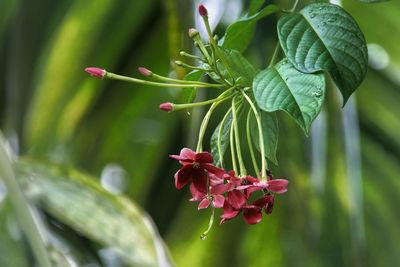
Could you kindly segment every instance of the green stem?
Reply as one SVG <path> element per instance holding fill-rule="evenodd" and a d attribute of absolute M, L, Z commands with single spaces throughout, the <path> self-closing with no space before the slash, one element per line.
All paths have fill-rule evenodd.
<path fill-rule="evenodd" d="M 161 83 L 143 80 L 124 76 L 115 74 L 113 73 L 107 72 L 105 77 L 111 79 L 123 81 L 127 82 L 131 82 L 139 84 L 155 86 L 160 87 L 164 87 L 171 88 L 169 87 L 189 88 L 196 88 L 201 87 L 205 88 L 210 87 L 216 87 L 216 86 L 212 84 L 205 86 L 206 85 L 190 84 L 173 84 Z"/>
<path fill-rule="evenodd" d="M 267 180 L 267 176 L 266 172 L 267 168 L 267 164 L 265 156 L 264 140 L 263 135 L 262 129 L 261 120 L 260 116 L 254 104 L 251 100 L 246 94 L 247 93 L 242 92 L 243 95 L 248 102 L 255 116 L 257 122 L 259 134 L 259 142 L 261 153 L 262 167 L 261 172 L 261 176 L 262 180 L 266 181 Z"/>
<path fill-rule="evenodd" d="M 231 73 L 228 65 L 225 61 L 219 50 L 219 48 L 215 40 L 212 35 L 211 28 L 207 16 L 203 16 L 203 20 L 208 34 L 209 36 L 209 41 L 212 46 L 213 47 L 216 54 L 221 61 L 225 68 L 232 81 L 233 85 L 235 82 L 235 81 Z M 217 64 L 215 64 L 216 69 L 217 68 Z"/>
<path fill-rule="evenodd" d="M 181 51 L 180 54 L 182 57 L 186 57 L 192 59 L 201 61 L 205 62 L 202 60 L 204 59 L 200 57 L 195 55 L 190 54 L 184 51 Z"/>
<path fill-rule="evenodd" d="M 233 121 L 232 119 L 234 132 L 237 156 L 240 168 L 240 176 L 244 177 L 245 176 L 247 175 L 247 172 L 243 161 L 240 144 L 240 140 L 238 122 L 237 117 L 236 102 L 236 98 L 238 97 L 234 97 L 232 100 L 232 115 Z"/>
<path fill-rule="evenodd" d="M 217 145 L 219 157 L 221 167 L 223 167 L 223 156 L 221 144 L 222 134 L 224 126 L 228 117 L 231 112 L 232 109 L 230 107 L 229 109 L 224 116 L 220 124 L 219 130 L 218 132 Z"/>
<path fill-rule="evenodd" d="M 0 175 L 3 179 L 7 188 L 10 199 L 13 205 L 19 222 L 22 229 L 26 236 L 32 250 L 34 254 L 39 265 L 43 267 L 52 267 L 45 243 L 41 236 L 36 224 L 29 209 L 27 202 L 16 180 L 16 178 L 9 159 L 5 150 L 2 143 L 4 142 L 0 136 Z"/>
<path fill-rule="evenodd" d="M 217 84 L 213 84 L 196 81 L 191 81 L 175 79 L 159 75 L 152 72 L 151 76 L 149 77 L 154 78 L 160 81 L 166 82 L 170 82 L 183 84 L 198 85 L 204 87 L 214 87 L 219 88 L 224 86 L 225 85 Z"/>
<path fill-rule="evenodd" d="M 292 14 L 295 10 L 299 2 L 299 0 L 296 0 L 294 4 L 290 10 L 290 11 Z"/>
<path fill-rule="evenodd" d="M 173 104 L 173 110 L 175 111 L 194 107 L 206 105 L 215 103 L 216 102 L 224 101 L 231 98 L 232 96 L 233 95 L 229 95 L 223 98 L 218 97 L 214 99 L 212 99 L 205 101 L 192 103 L 180 104 Z"/>
<path fill-rule="evenodd" d="M 235 156 L 235 152 L 234 135 L 234 127 L 232 122 L 230 129 L 230 146 L 232 162 L 233 169 L 235 173 L 236 176 L 238 173 L 237 165 Z"/>
<path fill-rule="evenodd" d="M 250 118 L 252 111 L 250 108 L 247 116 L 246 127 L 246 132 L 248 145 L 252 161 L 254 169 L 256 175 L 259 176 L 259 169 L 257 161 L 255 155 L 251 138 L 250 125 Z"/>
<path fill-rule="evenodd" d="M 279 52 L 280 48 L 280 42 L 278 41 L 275 47 L 273 55 L 268 66 L 269 69 L 275 62 Z"/>
<path fill-rule="evenodd" d="M 228 98 L 225 98 L 226 95 L 230 94 L 234 87 L 228 89 L 219 96 L 216 101 L 212 104 L 210 108 L 204 117 L 200 127 L 198 143 L 197 145 L 196 152 L 202 152 L 202 145 L 205 132 L 206 129 L 210 118 L 214 110 L 217 106 Z"/>
<path fill-rule="evenodd" d="M 214 221 L 215 213 L 215 209 L 212 205 L 211 209 L 212 207 L 212 213 L 210 218 L 208 227 L 206 231 L 202 234 L 201 234 L 200 238 L 203 240 L 205 240 L 208 234 L 212 227 Z"/>

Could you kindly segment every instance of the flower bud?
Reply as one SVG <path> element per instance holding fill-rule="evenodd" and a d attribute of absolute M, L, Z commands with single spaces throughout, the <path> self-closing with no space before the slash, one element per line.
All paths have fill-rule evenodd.
<path fill-rule="evenodd" d="M 202 3 L 200 6 L 199 4 L 198 10 L 199 14 L 204 17 L 204 16 L 208 16 L 208 12 L 206 8 Z"/>
<path fill-rule="evenodd" d="M 199 35 L 198 29 L 197 31 L 195 28 L 191 28 L 188 30 L 188 34 L 190 38 L 194 38 L 195 36 Z"/>
<path fill-rule="evenodd" d="M 106 70 L 95 67 L 89 67 L 84 70 L 92 76 L 102 78 L 106 75 L 106 72 L 107 74 Z"/>
<path fill-rule="evenodd" d="M 173 111 L 174 107 L 173 109 L 173 104 L 169 102 L 164 103 L 160 104 L 159 108 L 164 111 L 169 112 Z"/>
<path fill-rule="evenodd" d="M 147 77 L 151 76 L 152 74 L 152 72 L 146 68 L 144 67 L 139 67 L 138 70 L 141 74 Z"/>

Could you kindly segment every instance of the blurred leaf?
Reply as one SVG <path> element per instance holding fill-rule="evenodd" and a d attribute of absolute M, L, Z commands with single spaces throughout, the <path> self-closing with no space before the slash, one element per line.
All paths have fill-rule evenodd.
<path fill-rule="evenodd" d="M 320 111 L 325 97 L 325 80 L 323 74 L 307 74 L 299 72 L 286 58 L 276 65 L 258 73 L 253 82 L 253 90 L 255 98 L 259 107 L 268 112 L 272 112 L 278 110 L 283 110 L 291 116 L 303 130 L 307 136 L 312 122 L 316 118 Z"/>
<path fill-rule="evenodd" d="M 261 119 L 261 124 L 263 135 L 265 156 L 269 159 L 274 163 L 277 164 L 276 154 L 278 142 L 279 131 L 277 118 L 275 113 L 271 113 L 260 111 L 259 112 Z M 256 148 L 260 151 L 259 136 L 258 126 L 255 117 L 251 115 L 250 120 L 250 126 L 252 138 Z"/>
<path fill-rule="evenodd" d="M 375 3 L 384 2 L 391 1 L 389 0 L 358 0 L 365 3 Z"/>
<path fill-rule="evenodd" d="M 50 214 L 58 220 L 79 232 L 83 235 L 96 241 L 106 247 L 112 247 L 119 253 L 127 263 L 136 266 L 159 266 L 160 262 L 165 260 L 166 252 L 159 249 L 162 242 L 158 236 L 149 219 L 139 207 L 123 196 L 115 195 L 107 191 L 93 178 L 68 167 L 25 160 L 17 163 L 18 178 L 23 184 L 25 193 L 36 202 L 38 206 Z"/>
<path fill-rule="evenodd" d="M 299 70 L 306 73 L 312 73 L 323 70 L 328 71 L 337 85 L 343 96 L 343 103 L 345 104 L 350 96 L 358 87 L 365 77 L 367 69 L 368 59 L 366 42 L 362 32 L 357 24 L 351 16 L 339 6 L 325 3 L 315 3 L 307 6 L 298 13 L 282 16 L 278 22 L 278 34 L 281 45 L 287 57 L 294 66 Z"/>
<path fill-rule="evenodd" d="M 273 5 L 269 5 L 257 13 L 253 15 L 244 17 L 236 21 L 229 26 L 226 30 L 226 32 L 222 40 L 223 40 L 222 45 L 224 48 L 228 48 L 237 50 L 242 53 L 247 47 L 251 41 L 253 35 L 255 30 L 256 22 L 261 19 L 280 10 L 279 6 Z M 259 6 L 263 1 L 261 1 L 255 5 Z"/>

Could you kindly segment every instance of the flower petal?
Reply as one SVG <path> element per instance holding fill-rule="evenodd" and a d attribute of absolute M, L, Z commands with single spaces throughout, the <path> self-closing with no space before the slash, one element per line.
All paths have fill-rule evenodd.
<path fill-rule="evenodd" d="M 251 208 L 249 209 L 245 209 L 243 215 L 243 217 L 246 223 L 249 224 L 255 224 L 259 223 L 262 219 L 262 214 L 260 210 L 260 209 L 255 208 Z"/>
<path fill-rule="evenodd" d="M 187 162 L 191 163 L 194 162 L 195 156 L 196 155 L 195 152 L 188 148 L 184 148 L 180 151 L 180 155 L 170 155 L 170 158 L 172 158 L 180 161 L 182 163 L 180 164 L 189 163 Z"/>
<path fill-rule="evenodd" d="M 276 179 L 268 181 L 269 187 L 268 189 L 272 192 L 279 194 L 285 193 L 287 191 L 288 181 L 289 180 L 283 179 Z"/>
<path fill-rule="evenodd" d="M 193 183 L 195 188 L 199 191 L 205 193 L 207 192 L 208 178 L 208 176 L 206 172 L 202 169 L 193 169 L 192 178 Z"/>
<path fill-rule="evenodd" d="M 200 165 L 209 172 L 215 175 L 220 178 L 223 178 L 225 173 L 225 170 L 217 167 L 209 163 L 204 163 Z"/>
<path fill-rule="evenodd" d="M 208 152 L 202 152 L 200 153 L 196 153 L 194 158 L 194 162 L 195 161 L 199 163 L 211 163 L 213 162 L 213 158 L 211 154 Z"/>
<path fill-rule="evenodd" d="M 222 208 L 224 205 L 225 199 L 223 195 L 215 195 L 214 197 L 213 206 L 216 208 Z"/>
<path fill-rule="evenodd" d="M 237 190 L 232 190 L 234 191 L 229 192 L 227 196 L 227 202 L 231 205 L 233 209 L 239 210 L 245 205 L 246 201 L 246 197 L 241 192 Z"/>
<path fill-rule="evenodd" d="M 208 198 L 205 198 L 199 203 L 198 207 L 199 211 L 201 209 L 209 208 L 207 207 L 209 206 L 211 202 Z"/>
<path fill-rule="evenodd" d="M 213 196 L 214 195 L 222 194 L 230 190 L 231 188 L 232 187 L 228 184 L 217 184 L 219 185 L 212 186 L 210 192 Z"/>
<path fill-rule="evenodd" d="M 191 201 L 201 201 L 206 195 L 206 194 L 197 190 L 193 183 L 191 183 L 190 187 L 190 191 L 192 195 L 192 199 L 189 200 Z"/>
<path fill-rule="evenodd" d="M 242 211 L 240 210 L 234 210 L 229 204 L 226 200 L 223 207 L 224 211 L 225 212 L 221 215 L 221 219 L 220 224 L 222 224 L 231 219 L 236 217 Z"/>
<path fill-rule="evenodd" d="M 192 177 L 193 169 L 191 165 L 187 165 L 185 166 L 184 166 L 175 173 L 175 185 L 177 189 L 180 189 L 184 187 L 189 181 Z"/>

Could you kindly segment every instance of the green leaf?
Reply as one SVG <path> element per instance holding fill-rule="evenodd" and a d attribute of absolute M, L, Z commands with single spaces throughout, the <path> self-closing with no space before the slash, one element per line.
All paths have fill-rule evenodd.
<path fill-rule="evenodd" d="M 263 4 L 264 4 L 265 0 L 252 0 L 249 7 L 249 15 L 253 15 L 254 14 L 260 9 Z"/>
<path fill-rule="evenodd" d="M 222 47 L 227 48 L 234 49 L 242 52 L 246 49 L 251 41 L 253 35 L 255 30 L 255 23 L 259 20 L 263 18 L 280 10 L 279 6 L 273 5 L 269 5 L 257 13 L 253 15 L 244 17 L 231 24 L 226 30 L 226 32 L 222 40 Z"/>
<path fill-rule="evenodd" d="M 188 103 L 192 103 L 195 99 L 197 95 L 197 89 L 195 88 L 184 88 L 182 91 L 183 100 Z M 204 74 L 205 72 L 201 70 L 193 70 L 184 77 L 184 80 L 189 81 L 199 81 Z"/>
<path fill-rule="evenodd" d="M 260 111 L 261 123 L 262 130 L 263 134 L 264 144 L 264 150 L 267 158 L 271 160 L 273 163 L 277 164 L 276 153 L 278 143 L 278 139 L 279 131 L 277 118 L 275 113 L 271 113 Z M 260 151 L 259 138 L 259 134 L 257 122 L 254 116 L 250 116 L 250 126 L 252 138 L 256 149 Z"/>
<path fill-rule="evenodd" d="M 280 18 L 277 28 L 281 46 L 290 62 L 299 70 L 306 73 L 312 73 L 323 70 L 328 71 L 337 85 L 343 96 L 343 103 L 345 104 L 350 96 L 357 88 L 363 80 L 366 74 L 368 61 L 367 48 L 364 36 L 359 27 L 352 17 L 343 9 L 336 5 L 324 3 L 316 3 L 306 7 L 298 13 L 286 15 Z"/>
<path fill-rule="evenodd" d="M 221 155 L 219 154 L 218 147 L 218 137 L 222 121 L 218 126 L 217 126 L 213 133 L 211 137 L 211 154 L 213 155 L 214 163 L 217 166 L 223 167 L 221 165 L 221 157 L 223 157 L 229 144 L 229 135 L 232 122 L 232 114 L 230 113 L 227 117 L 222 129 L 221 136 Z"/>
<path fill-rule="evenodd" d="M 131 266 L 158 266 L 159 255 L 157 251 L 161 241 L 146 214 L 134 203 L 126 197 L 108 192 L 98 183 L 96 179 L 65 166 L 24 160 L 17 164 L 17 176 L 27 196 L 35 201 L 37 205 L 58 220 L 67 225 L 82 235 L 95 241 L 106 247 L 113 247 L 121 255 L 125 262 Z"/>
<path fill-rule="evenodd" d="M 365 3 L 375 3 L 384 2 L 391 1 L 389 0 L 358 0 Z"/>
<path fill-rule="evenodd" d="M 219 51 L 221 52 L 222 60 L 224 60 L 225 64 L 220 60 L 217 63 L 219 71 L 225 80 L 232 81 L 232 77 L 236 82 L 236 84 L 241 85 L 246 87 L 251 85 L 256 72 L 255 68 L 252 66 L 246 58 L 244 58 L 240 52 L 236 50 L 219 47 Z M 210 77 L 218 82 L 220 80 L 215 72 L 208 72 Z M 228 71 L 224 65 L 226 64 L 228 67 Z"/>
<path fill-rule="evenodd" d="M 263 110 L 270 112 L 278 110 L 282 110 L 288 113 L 299 125 L 307 136 L 312 122 L 320 112 L 325 95 L 325 80 L 323 74 L 307 74 L 299 72 L 286 58 L 276 65 L 258 73 L 253 82 L 253 90 L 256 101 L 259 107 Z"/>

